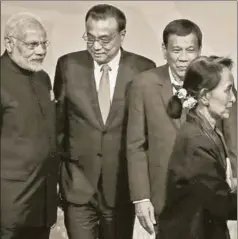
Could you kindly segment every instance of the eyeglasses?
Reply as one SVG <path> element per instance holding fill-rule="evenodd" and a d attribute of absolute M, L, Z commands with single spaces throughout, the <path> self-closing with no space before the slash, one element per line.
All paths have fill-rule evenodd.
<path fill-rule="evenodd" d="M 104 46 L 110 43 L 116 36 L 116 32 L 110 37 L 105 36 L 101 37 L 98 37 L 98 38 L 91 35 L 86 32 L 85 32 L 82 37 L 89 45 L 93 45 L 95 41 L 98 41 L 102 47 L 103 46 Z"/>
<path fill-rule="evenodd" d="M 8 36 L 13 38 L 17 40 L 18 40 L 24 44 L 28 49 L 33 50 L 39 46 L 40 44 L 44 49 L 48 47 L 50 43 L 48 40 L 40 42 L 39 40 L 39 42 L 35 41 L 29 42 L 22 41 L 22 40 L 13 36 Z"/>

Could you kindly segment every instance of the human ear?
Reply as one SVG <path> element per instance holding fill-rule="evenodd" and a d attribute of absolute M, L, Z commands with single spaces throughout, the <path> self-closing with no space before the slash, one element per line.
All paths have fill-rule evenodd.
<path fill-rule="evenodd" d="M 8 53 L 11 53 L 13 50 L 14 44 L 12 40 L 8 37 L 5 37 L 4 40 L 4 44 L 6 49 Z"/>
<path fill-rule="evenodd" d="M 164 43 L 162 43 L 162 49 L 163 55 L 165 60 L 167 60 L 167 51 L 166 47 Z"/>
<path fill-rule="evenodd" d="M 200 98 L 199 96 L 200 100 L 200 101 L 203 105 L 208 106 L 209 104 L 210 96 L 211 98 L 211 93 L 206 89 L 202 89 L 200 93 Z"/>

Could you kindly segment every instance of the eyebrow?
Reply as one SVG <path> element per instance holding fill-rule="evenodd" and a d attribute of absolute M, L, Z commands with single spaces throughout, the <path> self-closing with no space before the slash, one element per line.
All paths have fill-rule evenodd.
<path fill-rule="evenodd" d="M 107 35 L 103 34 L 105 35 L 99 36 L 99 38 L 105 37 L 109 37 L 111 36 Z M 88 35 L 92 35 L 91 36 L 96 38 L 94 35 L 88 32 L 87 33 Z"/>

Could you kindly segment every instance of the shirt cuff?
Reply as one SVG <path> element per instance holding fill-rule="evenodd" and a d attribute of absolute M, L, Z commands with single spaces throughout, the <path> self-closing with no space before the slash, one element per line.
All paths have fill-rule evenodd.
<path fill-rule="evenodd" d="M 150 199 L 142 199 L 144 200 L 133 201 L 133 205 L 134 204 L 142 202 L 150 202 Z"/>

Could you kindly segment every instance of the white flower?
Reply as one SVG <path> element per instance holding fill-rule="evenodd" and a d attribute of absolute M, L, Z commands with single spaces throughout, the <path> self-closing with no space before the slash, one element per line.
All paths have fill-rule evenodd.
<path fill-rule="evenodd" d="M 186 98 L 188 99 L 184 101 L 183 104 L 183 108 L 187 108 L 191 109 L 196 105 L 197 101 L 196 99 L 190 96 L 191 97 Z"/>
<path fill-rule="evenodd" d="M 187 90 L 183 88 L 182 88 L 178 90 L 177 93 L 177 97 L 180 99 L 185 99 L 187 95 Z"/>

